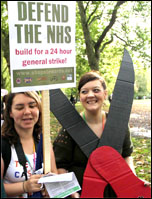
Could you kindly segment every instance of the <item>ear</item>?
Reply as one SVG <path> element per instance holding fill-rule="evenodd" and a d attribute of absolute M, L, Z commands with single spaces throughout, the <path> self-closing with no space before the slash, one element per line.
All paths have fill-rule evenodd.
<path fill-rule="evenodd" d="M 108 96 L 108 92 L 109 91 L 105 90 L 104 91 L 105 96 L 104 94 L 104 100 L 106 100 Z"/>
<path fill-rule="evenodd" d="M 12 112 L 10 112 L 10 117 L 13 118 Z"/>

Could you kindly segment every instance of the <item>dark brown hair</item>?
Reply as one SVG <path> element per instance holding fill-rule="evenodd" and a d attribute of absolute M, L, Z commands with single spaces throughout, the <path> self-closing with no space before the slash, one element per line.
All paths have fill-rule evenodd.
<path fill-rule="evenodd" d="M 30 92 L 26 92 L 12 93 L 8 94 L 6 103 L 6 107 L 4 113 L 4 122 L 2 126 L 2 136 L 8 139 L 9 143 L 11 144 L 15 144 L 18 140 L 19 137 L 14 127 L 14 122 L 13 118 L 10 117 L 10 114 L 12 107 L 13 100 L 15 96 L 19 94 L 23 94 L 29 97 L 34 99 L 36 101 L 39 111 L 39 118 L 37 122 L 34 127 L 33 136 L 36 141 L 40 140 L 39 139 L 39 136 L 42 130 L 42 114 L 41 101 L 39 96 L 36 92 L 32 91 L 28 91 Z"/>
<path fill-rule="evenodd" d="M 106 84 L 104 78 L 100 76 L 99 72 L 97 71 L 92 71 L 85 73 L 80 79 L 78 87 L 79 94 L 81 89 L 86 83 L 87 83 L 91 81 L 98 80 L 100 80 L 102 87 L 103 85 L 104 90 L 106 90 Z"/>

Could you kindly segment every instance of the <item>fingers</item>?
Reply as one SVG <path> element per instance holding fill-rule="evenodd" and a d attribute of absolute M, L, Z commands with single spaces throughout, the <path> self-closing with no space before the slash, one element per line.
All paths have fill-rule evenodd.
<path fill-rule="evenodd" d="M 40 190 L 44 190 L 44 185 L 42 184 L 41 183 Z"/>
<path fill-rule="evenodd" d="M 41 191 L 43 198 L 50 198 L 48 193 L 46 189 L 45 188 Z"/>
<path fill-rule="evenodd" d="M 41 191 L 43 188 L 42 184 L 38 183 L 38 180 L 41 179 L 39 178 L 43 176 L 41 175 L 37 174 L 35 175 L 31 175 L 31 176 L 25 183 L 25 187 L 28 192 L 34 192 Z"/>
<path fill-rule="evenodd" d="M 151 183 L 147 182 L 144 182 L 144 186 L 146 187 L 147 186 L 151 186 Z"/>
<path fill-rule="evenodd" d="M 80 194 L 78 192 L 74 192 L 76 193 L 71 194 L 71 198 L 80 198 Z"/>

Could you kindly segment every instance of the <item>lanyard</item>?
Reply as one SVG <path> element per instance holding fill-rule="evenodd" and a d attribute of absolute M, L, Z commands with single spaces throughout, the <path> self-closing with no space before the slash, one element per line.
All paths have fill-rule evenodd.
<path fill-rule="evenodd" d="M 33 153 L 34 151 L 33 157 L 34 155 L 33 160 L 33 168 L 31 164 L 31 163 L 28 158 L 26 154 L 25 155 L 27 162 L 28 160 L 29 165 L 31 168 L 32 172 L 36 171 L 35 170 L 36 162 L 36 155 L 35 148 L 35 144 L 34 142 L 33 149 Z"/>

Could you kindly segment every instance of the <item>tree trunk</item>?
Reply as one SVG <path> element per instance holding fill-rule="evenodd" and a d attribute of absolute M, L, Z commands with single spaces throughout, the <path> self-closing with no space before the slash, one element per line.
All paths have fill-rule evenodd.
<path fill-rule="evenodd" d="M 82 1 L 77 1 L 80 13 L 82 26 L 85 40 L 86 47 L 86 51 L 88 59 L 89 65 L 92 70 L 99 70 L 99 60 L 95 55 L 95 53 L 92 39 L 91 38 L 88 25 L 87 23 L 86 16 L 84 8 L 83 3 Z"/>
<path fill-rule="evenodd" d="M 86 11 L 84 8 L 83 1 L 77 1 L 79 9 L 81 20 L 81 22 L 83 30 L 86 47 L 86 53 L 88 58 L 88 62 L 91 69 L 94 70 L 99 70 L 100 53 L 102 52 L 106 45 L 107 45 L 113 42 L 113 35 L 111 35 L 111 40 L 108 40 L 110 41 L 104 43 L 104 38 L 105 40 L 106 35 L 110 30 L 114 24 L 116 20 L 117 11 L 122 4 L 126 2 L 124 1 L 118 1 L 114 7 L 111 17 L 111 18 L 107 27 L 105 27 L 105 28 L 99 37 L 96 43 L 93 40 L 90 35 L 90 33 L 86 17 Z M 101 46 L 101 44 L 102 45 L 102 49 Z M 101 51 L 100 49 L 101 48 Z"/>

